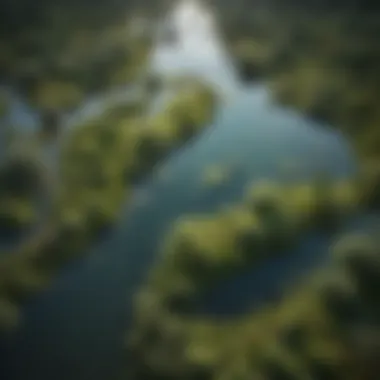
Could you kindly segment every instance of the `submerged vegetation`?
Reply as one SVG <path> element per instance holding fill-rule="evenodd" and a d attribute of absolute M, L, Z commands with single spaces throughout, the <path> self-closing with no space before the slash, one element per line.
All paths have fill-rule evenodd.
<path fill-rule="evenodd" d="M 231 175 L 232 170 L 230 166 L 228 165 L 223 166 L 221 165 L 211 165 L 207 167 L 206 167 L 203 173 L 202 174 L 202 184 L 208 187 L 220 186 L 226 183 L 229 179 Z"/>

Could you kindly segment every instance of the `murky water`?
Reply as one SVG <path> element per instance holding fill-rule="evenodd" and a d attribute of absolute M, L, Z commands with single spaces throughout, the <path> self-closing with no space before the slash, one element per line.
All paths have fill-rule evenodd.
<path fill-rule="evenodd" d="M 213 124 L 200 136 L 167 159 L 159 168 L 159 172 L 147 179 L 137 191 L 133 202 L 123 207 L 121 221 L 103 241 L 91 249 L 88 256 L 64 269 L 51 288 L 33 299 L 25 307 L 25 322 L 16 334 L 2 341 L 0 377 L 9 380 L 27 379 L 34 380 L 94 380 L 117 379 L 124 364 L 123 340 L 130 321 L 132 298 L 155 259 L 160 239 L 177 217 L 186 213 L 208 212 L 215 211 L 222 205 L 240 199 L 246 185 L 262 178 L 280 178 L 288 181 L 311 177 L 320 170 L 326 170 L 334 176 L 348 176 L 354 171 L 354 161 L 346 145 L 338 134 L 332 133 L 296 113 L 280 108 L 272 102 L 265 85 L 258 85 L 247 88 L 239 84 L 211 22 L 195 9 L 188 6 L 177 8 L 175 19 L 182 26 L 179 43 L 175 46 L 162 46 L 159 40 L 152 56 L 152 65 L 155 70 L 166 75 L 186 72 L 203 77 L 218 87 L 224 94 L 224 101 Z M 246 293 L 246 283 L 232 282 L 217 289 L 211 296 L 216 300 L 212 310 L 222 312 L 220 294 L 225 299 L 240 299 L 239 303 L 227 302 L 228 308 L 244 309 L 251 301 L 264 302 L 266 287 L 275 275 L 278 281 L 285 281 L 289 275 L 281 277 L 285 271 L 285 260 L 261 269 L 259 281 Z M 222 187 L 208 187 L 202 184 L 203 171 L 210 165 L 233 165 L 231 177 Z M 308 266 L 314 265 L 315 256 L 308 259 L 307 243 L 291 256 L 292 278 L 304 272 Z M 244 278 L 252 279 L 252 273 L 247 273 Z"/>

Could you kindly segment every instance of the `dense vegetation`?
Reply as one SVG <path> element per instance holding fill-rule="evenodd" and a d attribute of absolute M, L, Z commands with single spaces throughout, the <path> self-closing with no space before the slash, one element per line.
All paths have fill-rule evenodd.
<path fill-rule="evenodd" d="M 212 117 L 215 97 L 208 87 L 198 83 L 183 85 L 176 96 L 161 113 L 151 118 L 147 116 L 148 98 L 137 95 L 146 75 L 144 68 L 150 45 L 150 33 L 145 29 L 136 28 L 136 17 L 159 12 L 160 6 L 145 8 L 147 4 L 114 2 L 44 2 L 39 9 L 26 0 L 4 4 L 4 22 L 0 31 L 1 61 L 1 79 L 11 90 L 9 95 L 16 91 L 41 115 L 37 134 L 23 136 L 21 132 L 6 141 L 7 149 L 0 172 L 0 227 L 13 232 L 17 229 L 34 226 L 34 233 L 0 255 L 0 329 L 16 326 L 20 317 L 20 304 L 27 296 L 45 288 L 60 268 L 69 260 L 83 253 L 86 246 L 100 237 L 118 217 L 121 203 L 127 199 L 137 181 L 148 173 L 157 162 L 194 136 Z M 102 114 L 71 126 L 70 130 L 60 133 L 62 115 L 80 106 L 92 94 L 100 94 L 106 99 L 109 92 L 121 85 L 136 85 L 139 89 L 134 98 L 109 105 Z M 54 147 L 58 156 L 53 173 L 46 165 L 44 154 L 49 145 Z M 4 117 L 1 127 L 8 132 L 15 130 Z M 2 101 L 2 116 L 7 114 L 6 103 Z M 46 208 L 42 216 L 40 207 Z"/>
<path fill-rule="evenodd" d="M 42 189 L 39 168 L 25 158 L 20 157 L 8 160 L 0 170 L 0 230 L 4 230 L 9 232 L 13 229 L 17 229 L 31 224 L 35 220 L 36 212 L 36 206 L 37 200 Z"/>
<path fill-rule="evenodd" d="M 265 2 L 211 0 L 220 16 L 229 48 L 245 81 L 267 80 L 278 103 L 299 109 L 308 116 L 340 130 L 351 142 L 359 160 L 358 176 L 347 183 L 321 182 L 297 185 L 290 189 L 280 185 L 255 186 L 252 195 L 248 194 L 245 202 L 213 215 L 197 215 L 179 220 L 169 234 L 157 264 L 135 301 L 135 325 L 127 342 L 134 361 L 137 379 L 211 379 L 215 380 L 258 379 L 334 379 L 371 380 L 377 378 L 378 347 L 379 299 L 375 294 L 380 279 L 378 228 L 377 224 L 366 233 L 338 237 L 339 227 L 355 215 L 378 212 L 380 192 L 380 75 L 380 52 L 377 38 L 380 31 L 380 14 L 374 1 L 320 2 L 276 1 Z M 331 239 L 337 241 L 331 248 L 329 265 L 308 278 L 298 279 L 293 287 L 286 289 L 281 300 L 234 320 L 221 321 L 214 318 L 190 314 L 194 297 L 222 277 L 229 276 L 245 267 L 294 247 L 307 230 L 316 228 L 328 233 Z"/>
<path fill-rule="evenodd" d="M 0 306 L 0 328 L 12 326 L 18 322 L 14 307 L 28 295 L 47 286 L 51 278 L 61 266 L 74 257 L 83 254 L 85 247 L 104 232 L 118 217 L 121 203 L 129 198 L 135 182 L 153 168 L 158 161 L 183 144 L 200 131 L 212 117 L 215 98 L 209 88 L 200 84 L 194 84 L 184 88 L 167 106 L 161 113 L 148 119 L 141 104 L 127 103 L 112 106 L 96 119 L 74 127 L 72 132 L 64 142 L 59 163 L 59 193 L 51 206 L 51 210 L 41 232 L 13 251 L 1 254 L 0 261 L 0 297 L 4 302 L 5 307 Z M 16 187 L 16 190 L 26 192 L 32 185 L 32 178 L 22 177 L 23 181 L 19 183 L 17 174 L 23 167 L 16 170 L 13 166 L 11 172 L 4 170 L 4 176 L 16 177 L 16 181 L 7 181 L 4 190 L 7 194 L 10 186 Z M 8 305 L 12 305 L 12 312 L 9 311 Z"/>
<path fill-rule="evenodd" d="M 301 8 L 289 8 L 279 13 L 258 8 L 245 22 L 235 20 L 230 29 L 226 29 L 226 35 L 232 51 L 240 64 L 243 77 L 249 81 L 258 77 L 268 79 L 272 85 L 274 96 L 283 104 L 296 107 L 311 117 L 327 122 L 343 131 L 351 140 L 361 158 L 374 159 L 379 154 L 380 134 L 379 98 L 380 78 L 377 69 L 380 65 L 380 52 L 377 37 L 380 31 L 379 13 L 364 13 L 359 15 L 346 9 L 338 12 L 308 12 Z"/>
<path fill-rule="evenodd" d="M 278 103 L 296 108 L 341 130 L 351 141 L 361 164 L 357 178 L 343 182 L 319 181 L 287 187 L 280 184 L 265 184 L 249 190 L 241 203 L 216 214 L 185 217 L 173 226 L 163 246 L 159 261 L 136 297 L 134 323 L 128 338 L 128 347 L 135 379 L 233 380 L 258 379 L 335 379 L 370 380 L 378 378 L 375 370 L 377 347 L 357 338 L 365 329 L 375 336 L 379 322 L 379 230 L 340 238 L 332 237 L 346 220 L 361 213 L 378 211 L 380 204 L 380 73 L 380 49 L 377 39 L 380 29 L 377 3 L 369 1 L 274 1 L 266 2 L 209 0 L 217 7 L 223 25 L 227 43 L 245 80 L 267 80 Z M 215 97 L 206 86 L 198 84 L 182 93 L 154 118 L 145 117 L 142 102 L 124 104 L 110 108 L 97 118 L 76 126 L 62 145 L 59 163 L 60 188 L 41 233 L 32 240 L 0 256 L 0 328 L 13 327 L 20 319 L 20 304 L 27 296 L 45 288 L 63 264 L 79 255 L 117 219 L 121 202 L 129 196 L 135 184 L 160 160 L 197 133 L 212 116 Z M 74 1 L 39 2 L 39 8 L 30 0 L 12 0 L 5 3 L 0 18 L 0 74 L 2 81 L 12 86 L 41 114 L 45 137 L 52 138 L 61 114 L 78 107 L 89 94 L 106 93 L 113 86 L 133 83 L 139 77 L 150 46 L 145 34 L 136 40 L 125 26 L 132 25 L 132 15 L 158 14 L 162 2 Z M 224 322 L 187 315 L 192 299 L 217 280 L 296 246 L 299 237 L 316 228 L 339 242 L 331 248 L 331 265 L 310 278 L 301 280 L 277 303 L 238 319 Z M 0 168 L 0 225 L 19 227 L 33 223 L 35 214 L 32 201 L 40 189 L 39 172 L 31 163 L 17 157 Z"/>
<path fill-rule="evenodd" d="M 235 320 L 225 321 L 190 314 L 193 300 L 205 289 L 223 277 L 235 275 L 250 265 L 256 265 L 275 255 L 281 255 L 296 247 L 299 240 L 314 229 L 333 237 L 345 222 L 361 213 L 363 199 L 367 205 L 368 197 L 358 183 L 347 181 L 339 182 L 319 181 L 313 184 L 279 185 L 275 183 L 256 184 L 247 191 L 246 198 L 242 203 L 225 209 L 214 215 L 196 215 L 180 219 L 173 227 L 162 249 L 162 255 L 135 301 L 135 322 L 128 344 L 137 365 L 137 379 L 153 376 L 199 379 L 200 373 L 208 379 L 235 379 L 239 375 L 243 379 L 250 379 L 258 370 L 263 379 L 273 379 L 270 374 L 276 367 L 292 379 L 307 379 L 320 371 L 313 366 L 328 365 L 326 370 L 343 379 L 346 372 L 347 349 L 339 339 L 349 339 L 350 330 L 339 332 L 348 317 L 348 323 L 354 323 L 350 314 L 351 310 L 341 309 L 346 288 L 354 293 L 352 297 L 360 297 L 362 290 L 355 287 L 358 267 L 352 264 L 352 273 L 339 283 L 343 265 L 349 265 L 347 259 L 363 264 L 362 286 L 367 292 L 378 275 L 378 268 L 370 275 L 370 265 L 377 266 L 378 255 L 377 236 L 347 236 L 331 253 L 338 263 L 320 271 L 310 279 L 303 279 L 304 289 L 297 292 L 298 280 L 285 292 L 286 296 L 279 302 Z M 363 318 L 367 315 L 377 316 L 376 300 L 372 298 L 367 301 L 364 295 L 362 309 L 353 310 Z M 291 336 L 299 335 L 305 351 L 297 346 Z M 363 379 L 357 373 L 352 379 Z M 268 367 L 261 367 L 269 359 Z M 354 345 L 348 349 L 358 349 Z"/>
<path fill-rule="evenodd" d="M 32 105 L 40 109 L 53 108 L 68 110 L 79 105 L 86 94 L 107 90 L 111 85 L 128 83 L 136 71 L 136 67 L 141 65 L 142 59 L 147 52 L 148 42 L 128 40 L 129 26 L 135 17 L 144 12 L 144 8 L 131 1 L 129 7 L 125 2 L 111 1 L 90 2 L 85 0 L 73 2 L 57 1 L 53 2 L 45 1 L 37 6 L 28 0 L 21 0 L 17 2 L 7 2 L 2 7 L 0 37 L 0 76 L 3 82 L 8 83 L 22 93 Z"/>

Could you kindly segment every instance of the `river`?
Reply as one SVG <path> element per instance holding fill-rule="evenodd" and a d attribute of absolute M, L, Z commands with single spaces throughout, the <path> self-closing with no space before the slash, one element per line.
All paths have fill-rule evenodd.
<path fill-rule="evenodd" d="M 294 112 L 280 107 L 273 102 L 264 83 L 244 87 L 238 81 L 209 16 L 205 17 L 201 10 L 185 3 L 175 10 L 173 17 L 183 28 L 176 46 L 168 46 L 158 39 L 152 55 L 152 68 L 163 75 L 186 72 L 204 78 L 217 86 L 223 94 L 223 101 L 213 123 L 204 133 L 163 162 L 159 168 L 160 175 L 152 175 L 141 183 L 132 202 L 123 206 L 121 220 L 109 235 L 91 249 L 88 255 L 64 268 L 50 289 L 30 300 L 24 307 L 24 321 L 18 332 L 1 340 L 1 357 L 0 378 L 6 380 L 118 380 L 125 361 L 123 349 L 124 339 L 131 317 L 131 300 L 156 256 L 158 244 L 176 218 L 184 214 L 216 211 L 220 206 L 240 199 L 247 184 L 263 178 L 279 178 L 285 181 L 312 178 L 315 173 L 324 170 L 336 177 L 346 177 L 353 173 L 355 166 L 352 154 L 341 136 Z M 303 273 L 318 262 L 310 244 L 303 244 L 286 262 L 273 262 L 261 268 L 258 281 L 249 282 L 257 291 L 244 292 L 247 280 L 232 282 L 213 291 L 215 311 L 225 312 L 225 308 L 241 310 L 252 302 L 265 302 L 266 286 L 273 283 L 273 275 L 283 288 L 285 281 Z M 202 172 L 210 165 L 233 165 L 232 175 L 223 186 L 207 187 L 202 184 Z M 253 278 L 251 272 L 243 278 Z"/>

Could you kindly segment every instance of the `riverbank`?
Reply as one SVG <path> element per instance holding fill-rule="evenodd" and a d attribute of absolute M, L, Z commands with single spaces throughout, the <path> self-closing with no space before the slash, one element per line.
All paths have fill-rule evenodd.
<path fill-rule="evenodd" d="M 268 82 L 272 95 L 281 105 L 296 109 L 311 119 L 323 123 L 325 127 L 339 130 L 350 142 L 359 161 L 360 181 L 374 193 L 372 208 L 376 213 L 379 208 L 380 186 L 380 132 L 380 103 L 380 77 L 378 71 L 380 52 L 376 37 L 378 33 L 380 14 L 364 12 L 358 17 L 347 10 L 340 12 L 329 12 L 324 10 L 311 14 L 304 11 L 291 9 L 280 14 L 264 9 L 256 12 L 253 18 L 242 25 L 234 24 L 234 34 L 229 37 L 229 31 L 225 30 L 230 49 L 240 66 L 242 76 L 249 81 L 260 79 Z"/>
<path fill-rule="evenodd" d="M 198 253 L 214 259 L 220 246 L 217 237 L 207 238 L 201 229 L 221 235 L 220 240 L 229 244 L 241 226 L 246 228 L 253 212 L 246 203 L 237 210 L 233 208 L 219 213 L 211 214 L 224 203 L 238 200 L 244 180 L 271 178 L 279 175 L 278 167 L 286 160 L 302 162 L 305 180 L 301 182 L 309 189 L 308 181 L 316 172 L 327 168 L 334 178 L 352 174 L 352 163 L 348 150 L 338 134 L 317 132 L 312 123 L 303 122 L 297 115 L 285 112 L 267 101 L 265 88 L 255 88 L 252 96 L 240 96 L 222 110 L 210 134 L 206 134 L 189 149 L 184 149 L 170 158 L 163 168 L 169 173 L 162 182 L 152 178 L 142 182 L 142 191 L 150 197 L 143 207 L 126 210 L 122 221 L 114 230 L 114 234 L 96 247 L 92 255 L 85 260 L 78 260 L 65 270 L 51 288 L 27 304 L 25 323 L 1 348 L 5 378 L 16 379 L 27 377 L 46 379 L 119 379 L 125 355 L 122 351 L 122 333 L 126 327 L 137 327 L 137 334 L 132 334 L 128 369 L 137 369 L 137 379 L 164 377 L 169 378 L 201 378 L 234 379 L 241 377 L 250 379 L 260 371 L 259 378 L 271 378 L 285 375 L 274 358 L 284 360 L 273 343 L 273 332 L 281 332 L 276 320 L 294 321 L 292 311 L 312 321 L 314 316 L 325 315 L 315 307 L 314 298 L 309 299 L 312 291 L 305 285 L 305 294 L 297 296 L 290 302 L 288 295 L 281 292 L 286 306 L 279 308 L 277 302 L 273 307 L 287 317 L 272 312 L 272 307 L 258 305 L 263 308 L 259 323 L 253 313 L 234 320 L 222 321 L 218 318 L 194 318 L 187 315 L 181 297 L 175 298 L 172 306 L 178 313 L 169 313 L 165 300 L 145 293 L 144 302 L 149 313 L 134 316 L 136 325 L 131 323 L 131 302 L 143 279 L 144 275 L 156 252 L 156 245 L 173 219 L 187 213 L 205 214 L 208 223 L 201 223 L 186 216 L 181 220 L 190 221 L 191 228 L 185 228 L 191 236 L 187 239 L 205 250 Z M 202 173 L 207 166 L 230 163 L 235 158 L 241 166 L 231 182 L 216 191 L 200 189 Z M 313 361 L 302 361 L 301 366 L 307 369 L 315 368 L 315 377 L 327 378 L 323 372 L 325 362 L 338 364 L 342 353 L 337 341 L 327 347 L 317 340 L 310 339 Z M 202 73 L 209 76 L 219 84 L 224 73 L 229 72 L 211 64 L 211 70 Z M 283 225 L 282 212 L 260 222 L 280 229 Z M 172 125 L 164 134 L 157 125 L 154 133 L 166 148 L 171 135 Z M 309 324 L 313 336 L 320 334 L 325 324 Z M 93 144 L 84 137 L 85 153 L 96 153 Z M 209 283 L 230 273 L 216 270 Z M 247 250 L 253 265 L 263 260 Z M 16 310 L 10 302 L 4 302 L 8 308 L 8 319 Z M 234 290 L 246 292 L 260 292 L 260 288 L 242 288 Z M 139 176 L 136 170 L 130 182 L 139 183 Z M 305 283 L 298 278 L 299 272 L 294 278 L 299 287 Z M 183 279 L 176 273 L 169 282 Z M 233 262 L 235 256 L 229 253 L 226 257 Z M 142 320 L 141 326 L 137 326 L 136 317 Z M 269 274 L 265 272 L 268 282 L 273 281 Z M 265 236 L 272 236 L 268 230 L 264 228 Z M 300 311 L 305 303 L 307 312 Z M 327 353 L 321 358 L 320 350 Z M 281 289 L 289 284 L 282 282 Z M 22 366 L 13 365 L 22 361 Z M 244 264 L 242 259 L 237 266 Z"/>
<path fill-rule="evenodd" d="M 112 108 L 95 120 L 75 127 L 63 147 L 60 165 L 60 187 L 58 197 L 48 224 L 51 232 L 46 240 L 37 245 L 27 245 L 16 253 L 9 252 L 1 257 L 1 296 L 5 305 L 11 303 L 17 304 L 26 296 L 46 287 L 58 269 L 68 261 L 84 252 L 86 246 L 110 227 L 117 219 L 121 204 L 130 196 L 133 186 L 141 178 L 160 160 L 194 136 L 211 120 L 216 99 L 212 91 L 207 87 L 199 83 L 186 87 L 167 106 L 161 113 L 150 118 L 135 112 L 135 108 L 128 108 L 128 104 L 117 109 Z M 2 312 L 2 327 L 18 323 L 16 319 L 7 320 L 9 315 L 15 316 L 5 308 Z"/>
<path fill-rule="evenodd" d="M 280 304 L 264 307 L 238 319 L 222 322 L 205 317 L 198 317 L 191 312 L 192 302 L 206 289 L 223 278 L 237 276 L 249 266 L 254 266 L 295 247 L 300 238 L 317 229 L 333 236 L 349 218 L 353 219 L 361 209 L 362 192 L 350 181 L 284 186 L 273 184 L 256 185 L 246 193 L 245 202 L 213 215 L 201 215 L 183 218 L 175 224 L 164 245 L 158 261 L 141 290 L 136 296 L 134 306 L 134 323 L 128 338 L 128 349 L 135 361 L 137 373 L 136 378 L 151 374 L 173 378 L 183 376 L 197 376 L 201 373 L 206 373 L 213 378 L 235 370 L 246 371 L 246 376 L 251 376 L 255 368 L 255 361 L 261 362 L 263 353 L 257 354 L 251 353 L 249 369 L 239 368 L 241 361 L 230 352 L 232 339 L 239 347 L 235 354 L 245 357 L 249 351 L 259 352 L 261 343 L 263 351 L 271 338 L 280 328 L 289 328 L 288 324 L 297 324 L 299 318 L 306 321 L 311 310 L 321 314 L 320 321 L 309 328 L 315 339 L 321 339 L 321 344 L 330 345 L 330 340 L 323 341 L 324 325 L 328 319 L 320 307 L 320 303 L 312 304 L 321 293 L 315 294 L 315 286 L 306 286 L 299 296 L 296 288 L 302 284 L 314 283 L 314 273 L 307 279 L 305 274 L 288 289 L 284 290 L 285 296 L 281 298 Z M 331 343 L 342 348 L 333 366 L 335 372 L 344 355 L 341 343 L 337 340 Z M 225 368 L 219 373 L 224 356 L 233 355 L 234 359 L 224 364 Z M 332 269 L 317 269 L 318 277 L 324 278 Z M 297 304 L 307 304 L 310 309 L 298 308 Z M 354 245 L 346 245 L 347 250 L 353 249 Z M 261 339 L 253 338 L 260 332 Z M 367 241 L 375 246 L 375 242 Z M 327 261 L 331 266 L 331 258 Z"/>
<path fill-rule="evenodd" d="M 364 13 L 357 17 L 347 11 L 337 12 L 322 11 L 311 13 L 290 8 L 287 12 L 276 13 L 272 10 L 258 9 L 248 22 L 241 24 L 236 19 L 230 30 L 225 30 L 231 53 L 236 58 L 242 77 L 249 82 L 261 78 L 269 82 L 274 96 L 281 104 L 293 107 L 312 118 L 339 129 L 348 137 L 362 160 L 379 160 L 379 152 L 380 138 L 378 126 L 380 122 L 379 105 L 379 77 L 377 68 L 380 64 L 377 37 L 379 13 Z"/>
<path fill-rule="evenodd" d="M 371 290 L 379 281 L 378 258 L 379 252 L 376 231 L 346 237 L 331 249 L 327 267 L 303 276 L 274 303 L 239 318 L 226 321 L 197 316 L 191 312 L 193 299 L 220 278 L 238 274 L 241 270 L 282 252 L 285 248 L 294 248 L 296 242 L 309 231 L 321 228 L 335 240 L 340 226 L 361 214 L 377 212 L 379 206 L 380 160 L 375 146 L 379 146 L 378 86 L 376 33 L 377 17 L 366 14 L 364 19 L 353 19 L 346 14 L 308 14 L 298 10 L 279 13 L 254 8 L 245 23 L 238 17 L 226 34 L 230 48 L 243 80 L 251 83 L 260 80 L 268 80 L 272 93 L 280 104 L 293 107 L 329 128 L 329 123 L 344 133 L 354 147 L 361 166 L 357 177 L 344 183 L 328 184 L 322 181 L 315 187 L 310 183 L 289 189 L 282 186 L 254 187 L 254 196 L 246 195 L 249 200 L 213 215 L 197 215 L 179 220 L 167 238 L 160 257 L 135 300 L 134 326 L 127 338 L 128 351 L 134 365 L 136 379 L 150 377 L 204 379 L 268 379 L 277 378 L 296 379 L 319 378 L 372 379 L 376 370 L 376 350 L 368 340 L 362 340 L 364 330 L 373 335 L 377 335 L 378 303 Z"/>

